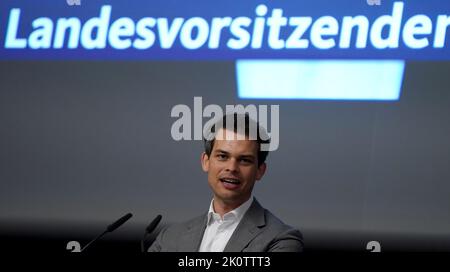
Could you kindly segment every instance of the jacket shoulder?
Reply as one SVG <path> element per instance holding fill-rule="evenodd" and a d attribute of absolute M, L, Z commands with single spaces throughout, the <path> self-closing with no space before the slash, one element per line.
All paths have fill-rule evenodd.
<path fill-rule="evenodd" d="M 167 225 L 161 229 L 152 245 L 148 250 L 149 252 L 160 251 L 177 251 L 178 244 L 183 235 L 184 235 L 192 228 L 197 227 L 195 228 L 201 227 L 205 219 L 205 215 L 201 215 L 183 222 L 170 224 Z"/>
<path fill-rule="evenodd" d="M 280 219 L 273 214 L 268 210 L 264 209 L 265 218 L 266 222 L 265 231 L 264 231 L 268 237 L 274 237 L 266 249 L 269 251 L 303 251 L 304 246 L 303 235 L 299 230 L 291 226 L 286 224 Z"/>

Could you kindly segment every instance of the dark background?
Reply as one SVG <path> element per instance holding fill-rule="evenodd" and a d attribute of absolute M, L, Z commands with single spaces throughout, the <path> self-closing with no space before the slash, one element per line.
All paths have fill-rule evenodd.
<path fill-rule="evenodd" d="M 139 241 L 147 224 L 158 214 L 163 214 L 162 225 L 187 220 L 207 210 L 212 196 L 200 164 L 201 141 L 174 141 L 169 133 L 175 119 L 170 117 L 172 106 L 185 103 L 193 110 L 193 96 L 203 96 L 203 105 L 250 104 L 280 104 L 280 148 L 269 155 L 267 175 L 255 186 L 254 194 L 263 205 L 287 223 L 300 229 L 305 237 L 307 251 L 343 250 L 365 251 L 367 241 L 378 240 L 384 251 L 450 251 L 450 62 L 407 62 L 400 100 L 395 102 L 271 100 L 239 100 L 237 96 L 234 62 L 214 61 L 196 62 L 111 62 L 1 61 L 0 67 L 0 236 L 4 249 L 20 252 L 38 248 L 47 251 L 64 252 L 67 241 L 76 240 L 84 244 L 101 232 L 107 225 L 127 212 L 132 212 L 135 216 L 125 225 L 98 243 L 92 251 L 139 251 Z"/>

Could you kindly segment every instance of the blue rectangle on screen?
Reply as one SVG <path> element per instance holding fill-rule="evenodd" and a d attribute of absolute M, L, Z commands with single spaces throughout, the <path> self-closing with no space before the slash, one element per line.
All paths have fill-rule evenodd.
<path fill-rule="evenodd" d="M 405 62 L 401 60 L 238 60 L 236 66 L 237 75 L 238 93 L 239 98 L 248 99 L 292 99 L 333 100 L 355 100 L 394 101 L 399 99 L 401 91 Z"/>

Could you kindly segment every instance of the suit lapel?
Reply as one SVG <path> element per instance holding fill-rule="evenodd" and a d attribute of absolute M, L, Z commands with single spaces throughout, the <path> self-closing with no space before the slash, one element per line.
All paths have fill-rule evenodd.
<path fill-rule="evenodd" d="M 207 215 L 205 214 L 191 221 L 189 225 L 187 226 L 187 230 L 185 234 L 180 238 L 180 246 L 179 251 L 186 252 L 198 252 L 206 226 L 207 220 Z"/>
<path fill-rule="evenodd" d="M 262 226 L 265 226 L 265 219 L 264 210 L 257 200 L 255 198 L 252 204 L 233 233 L 224 250 L 224 252 L 241 252 L 248 244 L 252 240 L 263 230 Z"/>

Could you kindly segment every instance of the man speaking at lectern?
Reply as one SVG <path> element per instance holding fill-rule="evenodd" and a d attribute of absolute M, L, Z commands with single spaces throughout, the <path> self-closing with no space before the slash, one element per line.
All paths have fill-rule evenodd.
<path fill-rule="evenodd" d="M 268 152 L 261 148 L 263 144 L 268 144 L 268 137 L 261 137 L 262 133 L 267 136 L 265 129 L 247 115 L 234 113 L 226 115 L 212 126 L 210 136 L 204 139 L 205 150 L 201 156 L 202 170 L 208 174 L 208 182 L 213 192 L 213 198 L 207 213 L 183 223 L 171 225 L 160 232 L 155 241 L 147 251 L 152 252 L 253 252 L 298 252 L 303 250 L 303 240 L 301 232 L 285 224 L 270 212 L 262 207 L 252 195 L 254 184 L 263 177 L 267 166 L 265 162 Z M 250 137 L 251 128 L 257 128 L 256 137 Z M 233 124 L 227 126 L 227 121 Z"/>

